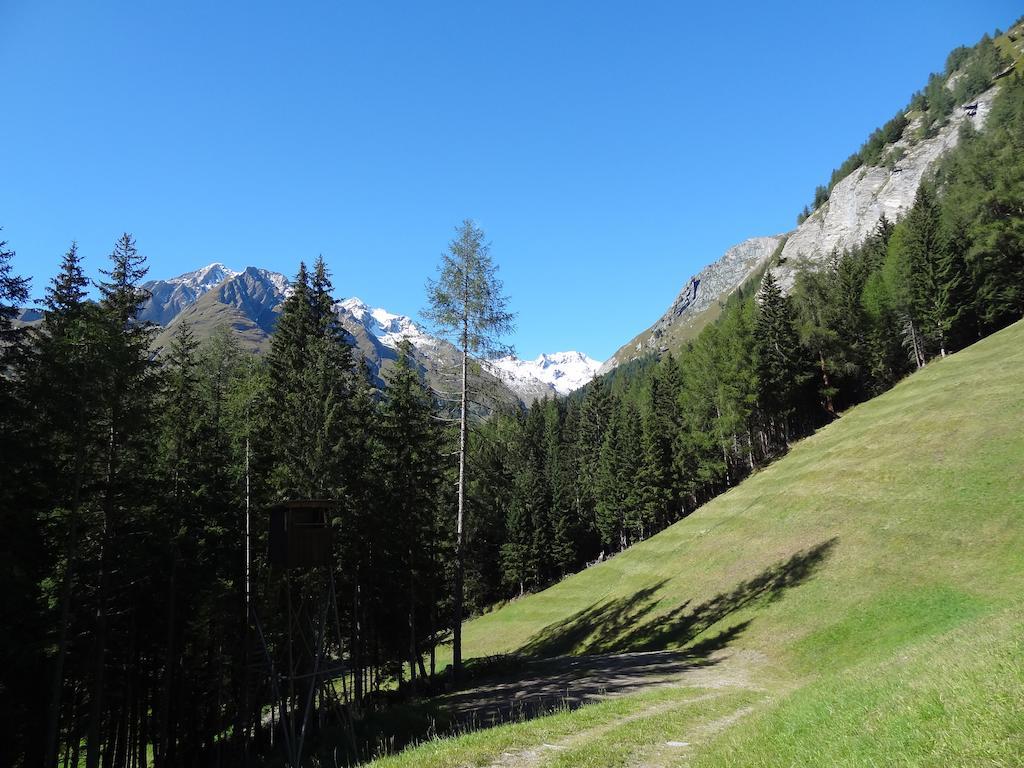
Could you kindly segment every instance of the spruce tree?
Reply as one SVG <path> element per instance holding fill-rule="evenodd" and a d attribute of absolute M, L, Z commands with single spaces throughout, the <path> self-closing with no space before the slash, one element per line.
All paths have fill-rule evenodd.
<path fill-rule="evenodd" d="M 403 612 L 406 624 L 405 643 L 411 678 L 415 681 L 417 666 L 421 666 L 422 642 L 432 639 L 428 630 L 430 609 L 428 585 L 438 578 L 430 553 L 436 550 L 434 512 L 439 502 L 442 476 L 441 455 L 441 434 L 434 416 L 434 404 L 428 389 L 415 365 L 412 346 L 408 341 L 401 341 L 395 366 L 386 375 L 387 385 L 379 416 L 379 452 L 376 462 L 379 482 L 386 498 L 380 508 L 383 516 L 376 523 L 387 532 L 388 551 L 379 554 L 392 560 L 398 579 L 394 587 L 398 594 L 396 605 Z"/>
<path fill-rule="evenodd" d="M 0 239 L 0 349 L 10 346 L 19 334 L 13 327 L 13 321 L 17 316 L 20 308 L 28 299 L 30 281 L 28 279 L 15 274 L 13 270 L 13 260 L 15 252 L 9 249 L 7 241 Z"/>
<path fill-rule="evenodd" d="M 644 494 L 640 476 L 643 462 L 643 431 L 639 409 L 630 401 L 625 401 L 616 410 L 601 449 L 598 475 L 597 524 L 603 544 L 612 551 L 622 551 L 632 542 L 645 538 L 650 529 L 650 521 L 644 506 Z"/>
<path fill-rule="evenodd" d="M 838 377 L 837 360 L 842 354 L 842 340 L 831 308 L 835 291 L 835 274 L 838 255 L 833 253 L 829 263 L 822 269 L 803 268 L 797 275 L 794 293 L 794 297 L 798 315 L 798 326 L 801 342 L 817 359 L 820 378 L 819 390 L 824 408 L 830 415 L 835 416 L 836 412 L 834 401 L 839 391 L 836 386 Z"/>
<path fill-rule="evenodd" d="M 679 428 L 678 407 L 678 367 L 672 355 L 667 355 L 659 364 L 651 377 L 648 387 L 648 402 L 643 427 L 643 459 L 641 480 L 644 490 L 645 515 L 658 530 L 675 521 L 680 515 L 679 485 L 675 476 L 674 440 Z"/>
<path fill-rule="evenodd" d="M 614 396 L 610 391 L 604 377 L 597 377 L 587 388 L 580 408 L 579 421 L 575 442 L 575 455 L 578 469 L 574 483 L 573 500 L 582 535 L 588 536 L 596 546 L 597 540 L 596 506 L 599 495 L 599 473 L 600 455 L 609 427 L 615 405 Z"/>
<path fill-rule="evenodd" d="M 792 421 L 800 402 L 800 398 L 809 375 L 799 342 L 794 313 L 788 299 L 782 292 L 772 273 L 768 271 L 765 275 L 758 297 L 758 307 L 754 336 L 761 407 L 776 425 L 776 431 L 788 446 Z"/>
<path fill-rule="evenodd" d="M 550 502 L 548 518 L 550 529 L 548 545 L 549 551 L 550 577 L 561 577 L 571 572 L 577 560 L 578 518 L 572 505 L 572 484 L 571 469 L 573 460 L 572 451 L 573 445 L 562 438 L 566 418 L 561 400 L 544 398 L 543 463 Z"/>
<path fill-rule="evenodd" d="M 49 582 L 57 587 L 51 599 L 57 610 L 55 645 L 57 650 L 53 659 L 47 727 L 45 765 L 55 764 L 68 651 L 72 640 L 69 634 L 83 533 L 92 534 L 82 509 L 97 458 L 101 454 L 103 441 L 97 429 L 101 398 L 100 317 L 96 305 L 86 302 L 87 279 L 84 274 L 76 243 L 72 243 L 62 260 L 60 271 L 46 289 L 43 320 L 31 335 L 32 354 L 26 379 L 27 396 L 35 405 L 35 428 L 43 459 L 40 468 L 49 479 L 44 512 L 52 540 L 52 570 Z"/>
<path fill-rule="evenodd" d="M 964 280 L 962 263 L 958 252 L 948 246 L 942 232 L 941 213 L 935 194 L 927 184 L 922 184 L 917 191 L 914 205 L 902 224 L 903 236 L 900 241 L 909 269 L 910 312 L 930 349 L 936 349 L 944 358 L 952 330 L 962 311 L 960 295 Z"/>
<path fill-rule="evenodd" d="M 315 325 L 311 303 L 309 279 L 305 263 L 300 262 L 298 273 L 290 286 L 292 291 L 283 304 L 271 341 L 271 348 L 267 358 L 270 381 L 269 401 L 266 405 L 274 410 L 274 416 L 269 421 L 271 430 L 269 447 L 274 458 L 271 471 L 273 491 L 276 498 L 309 497 L 311 480 L 306 456 L 312 431 L 309 404 L 306 400 L 310 356 L 315 334 Z"/>
<path fill-rule="evenodd" d="M 123 665 L 112 680 L 107 681 L 108 649 L 120 647 L 111 641 L 111 630 L 117 630 L 116 640 L 129 629 L 122 622 L 136 618 L 122 611 L 122 601 L 132 598 L 134 590 L 111 592 L 111 579 L 131 567 L 118 561 L 135 557 L 138 544 L 127 546 L 129 532 L 135 525 L 144 526 L 148 507 L 139 501 L 145 497 L 152 465 L 152 423 L 156 381 L 154 365 L 149 350 L 152 328 L 136 321 L 136 315 L 146 295 L 139 285 L 146 273 L 145 259 L 138 251 L 133 237 L 127 232 L 118 239 L 110 256 L 110 269 L 102 272 L 108 279 L 99 283 L 101 323 L 100 351 L 105 374 L 100 391 L 102 414 L 99 419 L 106 441 L 101 488 L 101 531 L 99 536 L 98 569 L 86 759 L 87 768 L 97 768 L 104 740 L 114 734 L 105 732 L 103 719 L 108 715 L 105 697 L 111 687 L 125 685 Z M 117 626 L 110 625 L 110 616 L 118 618 Z M 125 706 L 123 699 L 118 699 L 118 706 Z M 108 714 L 116 719 L 117 711 Z"/>
<path fill-rule="evenodd" d="M 23 755 L 26 765 L 42 761 L 45 720 L 39 716 L 49 689 L 39 682 L 49 642 L 40 642 L 51 625 L 52 615 L 44 601 L 50 596 L 38 586 L 51 576 L 45 531 L 46 520 L 38 514 L 41 498 L 46 492 L 46 480 L 59 481 L 38 470 L 46 455 L 39 445 L 40 433 L 34 412 L 40 405 L 25 388 L 33 381 L 26 367 L 23 330 L 15 327 L 13 321 L 28 298 L 28 280 L 14 274 L 13 252 L 0 240 L 0 458 L 0 509 L 5 530 L 0 547 L 0 611 L 4 618 L 0 625 L 0 718 L 13 725 L 4 730 L 5 742 L 0 748 L 0 763 L 18 763 L 17 755 Z"/>
<path fill-rule="evenodd" d="M 503 577 L 506 587 L 520 595 L 540 585 L 543 577 L 541 572 L 546 554 L 542 550 L 549 532 L 546 519 L 548 500 L 543 468 L 538 451 L 536 427 L 542 422 L 535 417 L 540 412 L 534 407 L 534 419 L 523 418 L 520 430 L 521 438 L 513 457 L 513 477 L 506 521 L 506 541 L 501 550 Z"/>

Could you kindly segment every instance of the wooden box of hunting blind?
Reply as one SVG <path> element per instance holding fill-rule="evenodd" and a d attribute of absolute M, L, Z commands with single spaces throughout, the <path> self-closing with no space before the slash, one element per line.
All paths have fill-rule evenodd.
<path fill-rule="evenodd" d="M 273 567 L 286 569 L 315 567 L 329 564 L 331 557 L 332 533 L 329 513 L 333 505 L 329 501 L 306 500 L 286 502 L 270 508 L 269 559 Z"/>

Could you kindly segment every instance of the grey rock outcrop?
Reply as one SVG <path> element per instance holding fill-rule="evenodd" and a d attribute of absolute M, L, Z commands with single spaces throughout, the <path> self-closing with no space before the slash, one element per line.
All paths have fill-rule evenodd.
<path fill-rule="evenodd" d="M 917 190 L 926 174 L 933 170 L 938 160 L 958 143 L 961 124 L 968 121 L 977 129 L 982 128 L 997 90 L 994 86 L 973 101 L 977 105 L 975 109 L 956 108 L 944 126 L 931 138 L 915 141 L 910 140 L 919 130 L 920 120 L 913 120 L 904 131 L 903 137 L 890 148 L 894 158 L 902 154 L 891 166 L 865 166 L 854 171 L 834 187 L 828 200 L 790 235 L 782 252 L 779 267 L 773 271 L 785 291 L 791 288 L 799 265 L 804 261 L 821 262 L 835 250 L 841 251 L 861 244 L 874 229 L 883 214 L 893 223 L 912 207 Z"/>
<path fill-rule="evenodd" d="M 767 236 L 748 239 L 728 249 L 721 257 L 688 280 L 671 306 L 653 325 L 621 348 L 600 367 L 598 375 L 606 373 L 622 363 L 652 353 L 677 346 L 673 343 L 688 331 L 695 332 L 703 325 L 702 320 L 707 320 L 706 312 L 715 307 L 754 273 L 763 266 L 783 240 L 783 236 Z"/>
<path fill-rule="evenodd" d="M 983 128 L 999 86 L 994 85 L 970 103 L 958 106 L 933 136 L 923 139 L 914 138 L 920 133 L 920 117 L 910 121 L 899 141 L 886 148 L 887 164 L 880 166 L 862 166 L 835 185 L 827 201 L 795 230 L 783 236 L 751 239 L 731 248 L 718 260 L 687 281 L 674 303 L 655 324 L 622 347 L 602 365 L 599 374 L 605 374 L 621 364 L 645 355 L 678 347 L 712 319 L 711 311 L 754 272 L 763 265 L 784 239 L 785 243 L 773 272 L 784 290 L 791 290 L 798 270 L 803 263 L 821 263 L 834 252 L 861 245 L 876 227 L 882 215 L 895 222 L 911 208 L 922 180 L 934 170 L 939 160 L 959 142 L 961 125 L 968 121 L 976 130 Z"/>
<path fill-rule="evenodd" d="M 148 297 L 140 308 L 138 315 L 139 320 L 165 326 L 207 292 L 237 274 L 219 263 L 214 263 L 200 269 L 166 280 L 152 280 L 143 284 L 142 288 L 148 292 Z"/>

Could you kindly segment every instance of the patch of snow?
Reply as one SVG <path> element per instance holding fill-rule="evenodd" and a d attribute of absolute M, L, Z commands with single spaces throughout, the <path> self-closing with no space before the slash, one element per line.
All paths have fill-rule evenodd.
<path fill-rule="evenodd" d="M 382 308 L 372 308 L 355 296 L 335 304 L 335 311 L 347 313 L 363 326 L 368 333 L 379 340 L 383 345 L 396 350 L 402 340 L 407 340 L 415 347 L 432 346 L 436 344 L 437 340 L 425 333 L 407 316 L 392 313 Z"/>
<path fill-rule="evenodd" d="M 263 269 L 257 270 L 273 285 L 276 291 L 286 297 L 290 295 L 295 290 L 291 287 L 290 280 L 283 274 Z"/>
<path fill-rule="evenodd" d="M 539 389 L 546 389 L 556 394 L 565 395 L 583 386 L 593 379 L 602 364 L 581 352 L 569 351 L 541 355 L 534 360 L 521 360 L 511 355 L 486 362 L 489 371 L 503 380 L 509 387 L 518 392 L 533 391 Z"/>
<path fill-rule="evenodd" d="M 192 289 L 199 295 L 227 280 L 242 273 L 233 270 L 218 262 L 214 262 L 203 267 L 163 281 L 175 285 L 185 285 Z"/>

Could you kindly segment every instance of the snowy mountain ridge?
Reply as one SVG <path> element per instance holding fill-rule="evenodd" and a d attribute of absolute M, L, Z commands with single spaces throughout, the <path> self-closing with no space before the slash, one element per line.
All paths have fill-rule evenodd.
<path fill-rule="evenodd" d="M 484 363 L 489 371 L 500 378 L 514 391 L 542 392 L 541 397 L 545 394 L 556 395 L 566 395 L 590 382 L 594 377 L 602 363 L 576 350 L 556 353 L 542 354 L 533 360 L 522 360 L 510 355 Z"/>
<path fill-rule="evenodd" d="M 431 346 L 437 344 L 437 339 L 421 330 L 410 317 L 392 313 L 382 308 L 372 308 L 356 296 L 335 303 L 335 312 L 346 313 L 360 323 L 365 330 L 389 348 L 396 349 L 402 340 L 408 340 L 414 347 Z"/>
<path fill-rule="evenodd" d="M 185 285 L 198 292 L 204 292 L 214 287 L 227 279 L 237 276 L 239 272 L 229 268 L 219 262 L 215 262 L 193 271 L 187 272 L 178 276 L 161 281 L 177 285 Z"/>
<path fill-rule="evenodd" d="M 140 310 L 140 318 L 165 327 L 160 339 L 166 343 L 173 332 L 172 324 L 180 317 L 192 323 L 223 323 L 225 307 L 233 312 L 228 319 L 233 328 L 249 335 L 254 349 L 266 348 L 282 304 L 292 291 L 289 279 L 283 274 L 251 266 L 240 272 L 217 261 L 203 267 L 168 279 L 148 281 L 143 287 L 151 294 Z M 455 354 L 454 348 L 429 333 L 408 316 L 370 305 L 356 296 L 335 302 L 334 309 L 359 352 L 378 376 L 385 361 L 394 360 L 401 340 L 407 340 L 414 346 L 415 358 L 432 369 Z M 544 396 L 564 395 L 584 385 L 594 377 L 600 363 L 579 352 L 543 354 L 529 362 L 510 356 L 483 363 L 486 371 L 497 378 L 525 404 Z"/>

